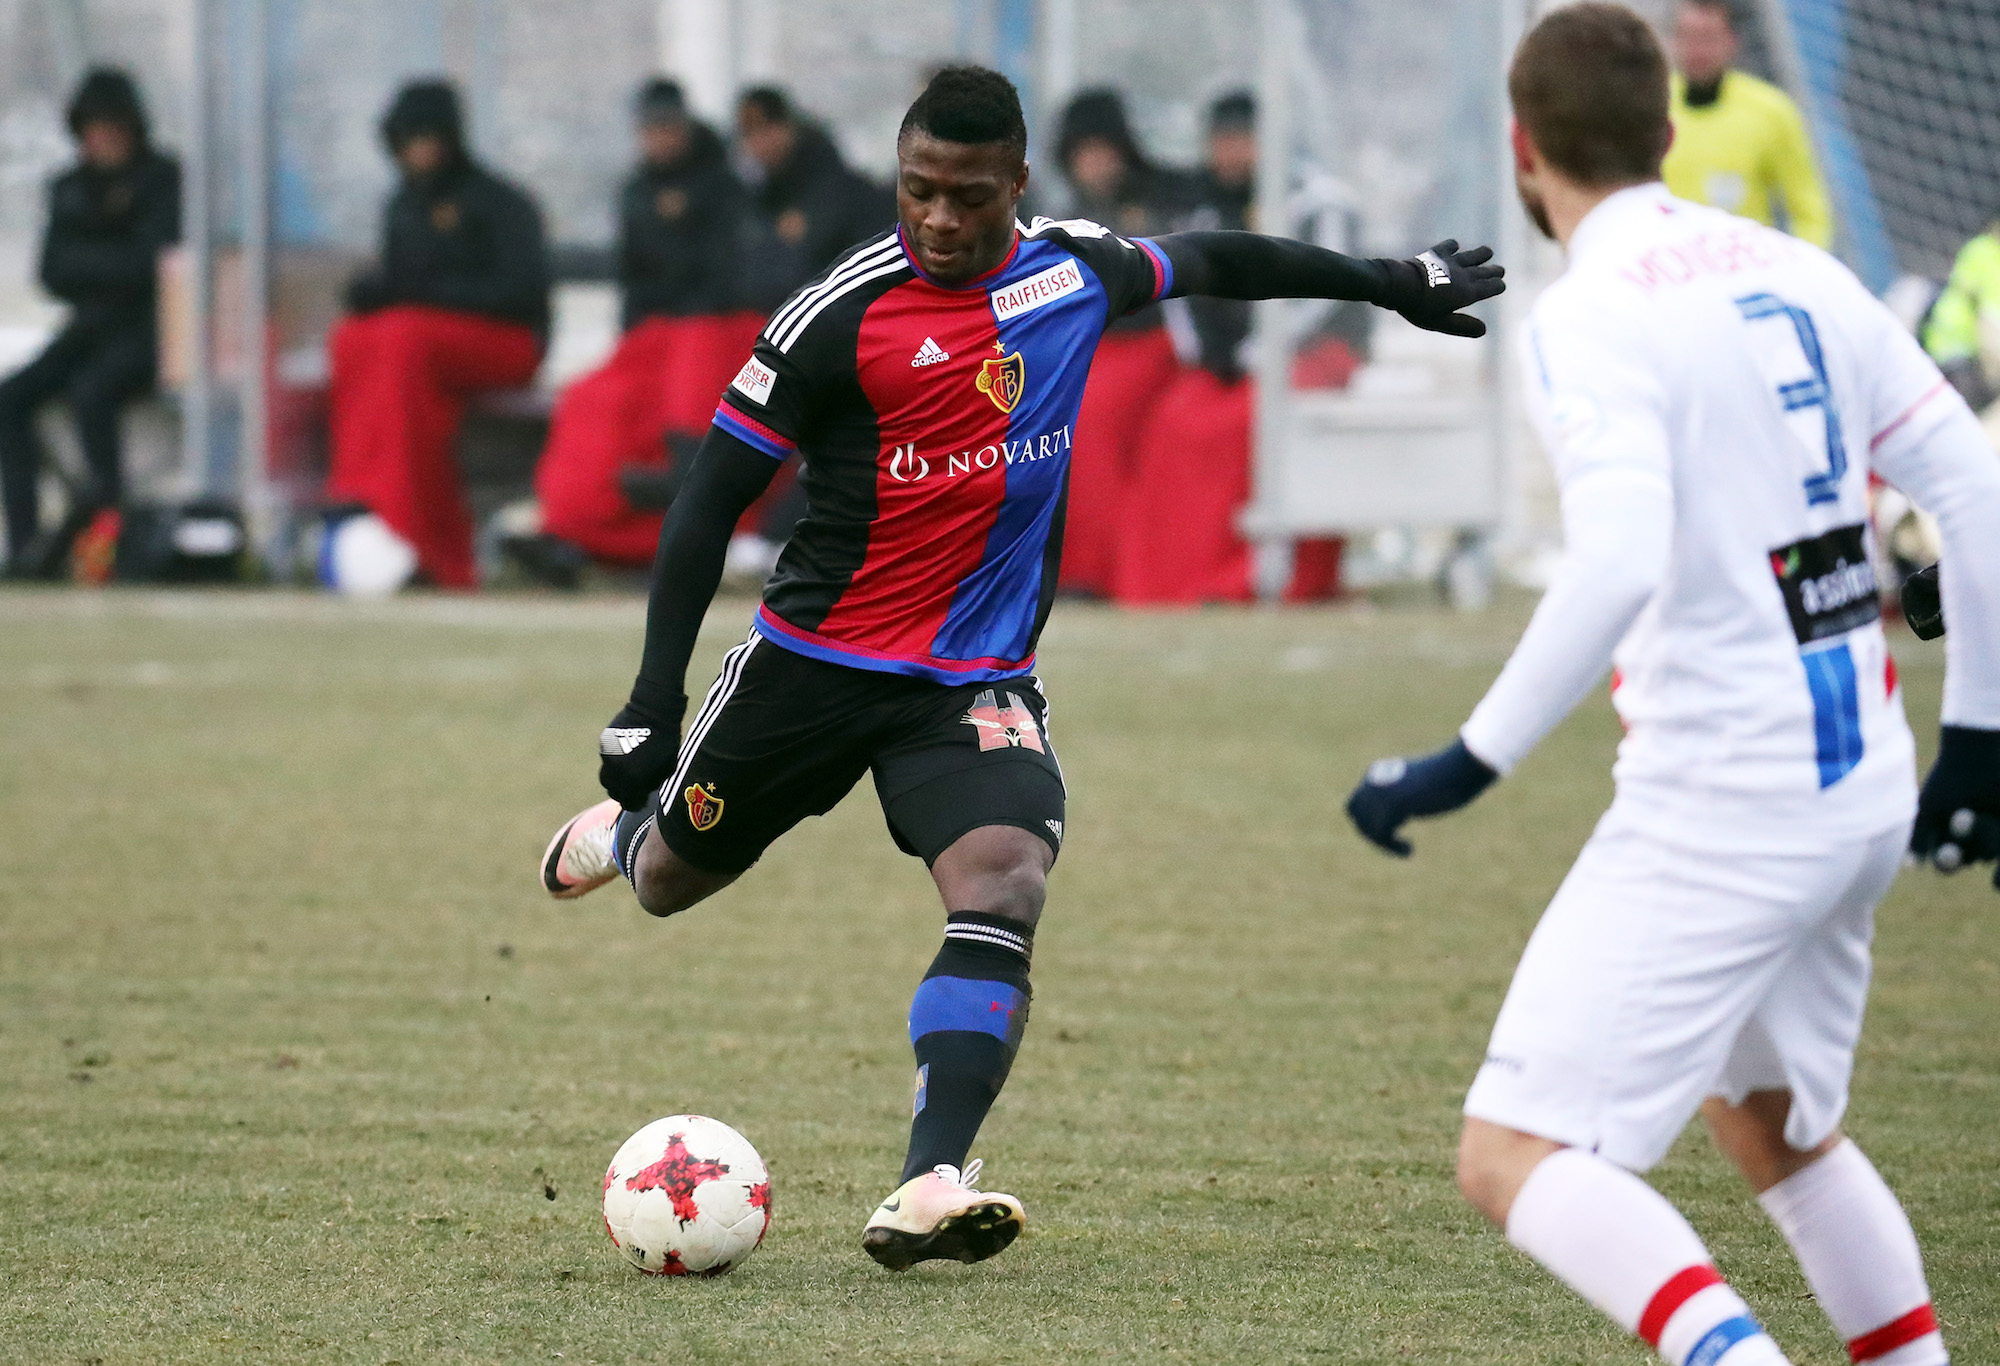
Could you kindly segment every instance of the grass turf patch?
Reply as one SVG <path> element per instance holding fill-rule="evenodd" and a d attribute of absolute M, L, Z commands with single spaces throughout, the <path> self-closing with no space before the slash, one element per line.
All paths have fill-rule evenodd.
<path fill-rule="evenodd" d="M 1368 759 L 1441 743 L 1493 676 L 1526 616 L 1518 601 L 1485 616 L 1268 611 L 1123 616 L 1065 606 L 1044 641 L 1053 735 L 1071 786 L 1069 838 L 1037 945 L 1035 1017 L 1013 1077 L 975 1151 L 1030 1211 L 1028 1236 L 992 1264 L 884 1273 L 859 1252 L 860 1224 L 894 1182 L 906 1130 L 911 1068 L 903 1018 L 943 919 L 921 864 L 895 853 L 867 784 L 828 818 L 804 824 L 736 887 L 681 918 L 652 921 L 617 884 L 577 904 L 549 903 L 532 879 L 547 834 L 594 796 L 592 741 L 628 684 L 642 616 L 639 603 L 416 599 L 366 608 L 294 596 L 0 594 L 0 1059 L 0 1359 L 45 1361 L 1052 1360 L 1643 1361 L 1647 1358 L 1459 1205 L 1450 1175 L 1458 1105 L 1522 942 L 1607 799 L 1616 720 L 1597 697 L 1510 779 L 1457 819 L 1415 827 L 1418 857 L 1402 865 L 1362 845 L 1338 809 Z M 1985 878 L 1908 874 L 1887 902 L 1850 1127 L 1905 1199 L 1924 1244 L 1940 1313 L 1959 1361 L 2000 1360 L 2000 916 Z M 632 1273 L 603 1238 L 596 1195 L 610 1152 L 646 1120 L 683 1110 L 714 1114 L 746 1132 L 772 1166 L 777 1220 L 762 1252 L 719 1282 L 658 1282 Z M 1796 1362 L 1845 1360 L 1775 1232 L 1696 1129 L 1657 1174 Z M 1903 674 L 1920 735 L 1933 733 L 1942 652 L 1903 640 Z M 741 635 L 747 603 L 713 614 L 696 673 Z"/>

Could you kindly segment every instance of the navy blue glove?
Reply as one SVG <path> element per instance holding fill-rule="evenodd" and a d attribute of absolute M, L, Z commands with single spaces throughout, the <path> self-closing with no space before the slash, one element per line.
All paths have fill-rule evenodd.
<path fill-rule="evenodd" d="M 1360 833 L 1377 846 L 1399 857 L 1409 857 L 1413 847 L 1397 833 L 1403 823 L 1412 818 L 1443 814 L 1466 806 L 1497 778 L 1497 772 L 1470 752 L 1460 739 L 1434 754 L 1414 759 L 1392 758 L 1374 762 L 1348 800 L 1346 811 Z"/>
<path fill-rule="evenodd" d="M 2000 732 L 1945 725 L 1941 729 L 1938 756 L 1923 786 L 1910 847 L 1912 854 L 1948 874 L 1966 865 L 2000 859 Z M 1996 869 L 1995 886 L 2000 890 L 2000 869 Z"/>

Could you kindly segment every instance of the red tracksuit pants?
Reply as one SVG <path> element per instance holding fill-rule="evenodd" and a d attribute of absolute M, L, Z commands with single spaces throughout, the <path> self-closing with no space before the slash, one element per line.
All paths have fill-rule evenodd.
<path fill-rule="evenodd" d="M 1255 593 L 1251 548 L 1238 534 L 1237 516 L 1252 494 L 1252 383 L 1245 379 L 1226 385 L 1204 369 L 1186 369 L 1164 390 L 1142 428 L 1117 543 L 1111 597 L 1123 605 L 1180 605 L 1249 600 Z M 1294 542 L 1293 573 L 1284 596 L 1287 601 L 1315 601 L 1337 595 L 1342 544 L 1338 539 L 1310 538 Z"/>
<path fill-rule="evenodd" d="M 1153 406 L 1180 369 L 1164 327 L 1107 333 L 1100 342 L 1086 384 L 1072 447 L 1060 583 L 1063 588 L 1108 596 L 1112 590 L 1119 527 L 1135 473 L 1138 443 Z"/>
<path fill-rule="evenodd" d="M 420 569 L 440 587 L 476 587 L 472 521 L 465 501 L 455 446 L 466 397 L 479 390 L 523 386 L 533 377 L 541 361 L 542 344 L 530 327 L 473 314 L 418 305 L 400 305 L 343 319 L 331 333 L 330 470 L 326 492 L 329 502 L 362 503 L 416 548 Z"/>
<path fill-rule="evenodd" d="M 645 318 L 626 332 L 605 365 L 569 385 L 558 402 L 534 481 L 545 532 L 577 545 L 599 560 L 636 565 L 651 564 L 658 543 L 661 513 L 632 509 L 617 481 L 623 466 L 661 464 L 669 432 L 698 436 L 709 427 L 724 388 L 749 356 L 763 319 L 755 314 Z"/>

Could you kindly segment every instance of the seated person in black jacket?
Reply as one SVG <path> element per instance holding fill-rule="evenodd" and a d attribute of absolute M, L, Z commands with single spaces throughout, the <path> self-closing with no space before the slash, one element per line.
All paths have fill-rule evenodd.
<path fill-rule="evenodd" d="M 471 518 L 464 502 L 454 446 L 465 399 L 476 390 L 524 386 L 538 369 L 548 337 L 550 272 L 541 215 L 526 193 L 475 163 L 466 147 L 455 89 L 443 81 L 419 81 L 400 91 L 381 128 L 402 177 L 385 211 L 381 259 L 349 285 L 349 312 L 329 337 L 331 366 L 329 503 L 364 506 L 415 549 L 418 569 L 439 587 L 476 587 Z"/>
<path fill-rule="evenodd" d="M 88 73 L 68 108 L 68 125 L 80 151 L 78 164 L 52 181 L 39 275 L 45 289 L 72 307 L 67 324 L 38 358 L 0 384 L 0 495 L 5 501 L 9 576 L 42 578 L 60 573 L 75 535 L 101 514 L 116 511 L 122 492 L 119 416 L 124 403 L 154 386 L 157 368 L 156 278 L 158 254 L 180 236 L 180 171 L 176 162 L 151 148 L 146 118 L 134 84 L 123 71 L 100 69 Z M 58 396 L 67 400 L 91 475 L 61 527 L 45 531 L 39 525 L 38 487 L 43 457 L 33 424 L 39 407 Z"/>
<path fill-rule="evenodd" d="M 743 92 L 737 104 L 737 131 L 754 180 L 745 234 L 743 267 L 747 302 L 753 310 L 767 315 L 799 287 L 814 278 L 847 249 L 895 222 L 894 193 L 847 166 L 827 133 L 798 114 L 784 90 L 763 85 Z"/>
<path fill-rule="evenodd" d="M 696 442 L 710 425 L 723 389 L 736 372 L 762 324 L 762 315 L 745 311 L 740 300 L 739 239 L 745 194 L 729 165 L 728 148 L 713 129 L 692 117 L 676 82 L 655 78 L 640 88 L 635 104 L 640 160 L 621 192 L 618 261 L 624 333 L 606 364 L 568 386 L 558 403 L 536 475 L 541 537 L 510 540 L 506 546 L 530 573 L 560 584 L 572 578 L 586 558 L 638 566 L 652 563 L 662 516 L 657 508 L 636 508 L 621 487 L 621 471 L 663 466 L 670 437 Z"/>

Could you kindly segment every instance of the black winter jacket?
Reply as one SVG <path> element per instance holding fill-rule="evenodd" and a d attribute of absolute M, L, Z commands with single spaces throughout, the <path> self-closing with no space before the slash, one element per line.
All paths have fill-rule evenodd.
<path fill-rule="evenodd" d="M 847 248 L 892 225 L 897 217 L 893 193 L 848 167 L 828 137 L 820 129 L 802 125 L 792 157 L 751 191 L 751 210 L 745 227 L 745 296 L 748 307 L 767 313 L 826 267 Z"/>
<path fill-rule="evenodd" d="M 479 314 L 529 326 L 546 340 L 549 327 L 550 264 L 543 224 L 538 208 L 525 192 L 470 161 L 463 161 L 421 181 L 404 180 L 385 208 L 382 256 L 377 272 L 356 282 L 350 301 L 363 309 L 408 302 Z"/>
<path fill-rule="evenodd" d="M 125 167 L 109 173 L 82 164 L 56 177 L 50 184 L 48 217 L 38 276 L 47 291 L 73 306 L 72 326 L 153 325 L 157 300 L 158 257 L 163 248 L 179 241 L 181 205 L 179 163 L 150 149 L 140 149 Z"/>
<path fill-rule="evenodd" d="M 726 313 L 742 306 L 739 236 L 745 204 L 744 191 L 729 166 L 726 146 L 710 128 L 696 122 L 687 155 L 669 166 L 641 165 L 626 182 L 621 195 L 619 277 L 623 292 L 622 326 L 629 328 L 649 315 L 682 316 Z"/>
<path fill-rule="evenodd" d="M 1200 365 L 1226 383 L 1242 378 L 1241 349 L 1253 327 L 1252 305 L 1246 301 L 1192 295 L 1186 303 L 1198 341 Z M 1224 184 L 1204 169 L 1192 183 L 1194 206 L 1176 223 L 1176 230 L 1244 230 L 1249 228 L 1255 187 Z"/>

